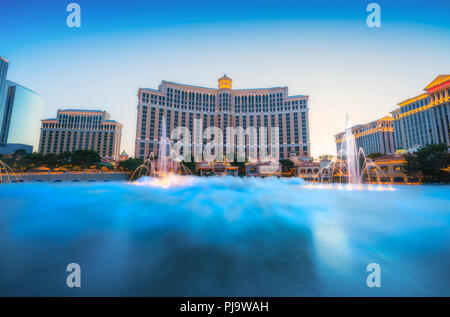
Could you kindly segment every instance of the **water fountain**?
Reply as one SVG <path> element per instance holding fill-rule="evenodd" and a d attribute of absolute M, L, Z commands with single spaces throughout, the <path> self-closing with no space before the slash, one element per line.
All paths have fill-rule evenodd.
<path fill-rule="evenodd" d="M 77 290 L 79 296 L 370 296 L 420 296 L 450 296 L 448 273 L 450 237 L 448 233 L 450 214 L 449 186 L 404 186 L 394 191 L 346 191 L 335 187 L 324 190 L 306 189 L 297 178 L 243 178 L 226 176 L 206 178 L 178 177 L 189 181 L 189 186 L 156 187 L 132 185 L 117 182 L 92 186 L 67 183 L 63 186 L 33 183 L 22 186 L 0 186 L 0 254 L 11 255 L 1 257 L 2 271 L 0 275 L 0 296 L 73 296 L 73 289 L 55 286 L 61 279 L 61 259 L 67 258 L 67 254 L 86 255 L 82 270 L 96 276 L 95 288 L 82 287 Z M 382 287 L 375 289 L 366 286 L 367 264 L 376 262 L 382 269 Z M 36 269 L 36 262 L 41 270 L 40 274 L 28 274 Z"/>
<path fill-rule="evenodd" d="M 5 163 L 1 160 L 0 161 L 0 184 L 5 183 L 19 182 L 19 180 L 18 178 L 10 167 Z"/>
<path fill-rule="evenodd" d="M 351 189 L 355 186 L 360 189 L 362 188 L 362 184 L 368 184 L 371 190 L 370 184 L 375 184 L 379 185 L 378 189 L 381 190 L 385 188 L 380 186 L 385 183 L 389 186 L 386 188 L 392 190 L 392 187 L 385 174 L 377 164 L 365 154 L 363 148 L 358 148 L 355 141 L 349 116 L 347 114 L 346 121 L 346 126 L 344 139 L 342 142 L 342 146 L 337 156 L 337 160 L 332 161 L 324 167 L 320 169 L 314 178 L 313 183 L 323 184 L 324 179 L 327 179 L 329 183 L 338 183 L 340 188 L 342 188 L 342 184 L 347 183 L 347 189 Z"/>
<path fill-rule="evenodd" d="M 133 185 L 118 182 L 83 186 L 68 183 L 63 186 L 32 183 L 22 186 L 3 186 L 0 190 L 0 254 L 11 254 L 2 258 L 2 271 L 14 274 L 0 274 L 0 296 L 72 296 L 74 291 L 66 287 L 54 287 L 61 278 L 61 260 L 69 254 L 90 255 L 82 269 L 97 276 L 94 288 L 80 288 L 81 296 L 372 296 L 376 290 L 376 296 L 450 296 L 448 276 L 450 237 L 448 233 L 450 202 L 448 186 L 404 186 L 395 191 L 353 191 L 339 190 L 339 185 L 324 192 L 320 190 L 306 190 L 302 182 L 295 178 L 243 178 L 230 176 L 205 178 L 179 176 L 181 168 L 169 158 L 170 142 L 163 135 L 158 157 L 151 154 L 145 164 L 134 173 L 148 174 Z M 364 182 L 363 177 L 372 164 L 361 151 L 354 148 L 348 151 L 353 157 L 342 151 L 340 159 L 327 166 L 329 171 L 350 173 L 349 182 Z M 367 287 L 364 271 L 368 264 L 376 262 L 381 266 L 383 286 L 377 290 Z M 37 262 L 43 274 L 28 274 L 36 269 Z M 336 179 L 346 182 L 342 173 Z M 97 263 L 108 263 L 107 270 Z M 354 147 L 354 139 L 345 142 Z M 173 186 L 179 182 L 190 186 Z"/>
<path fill-rule="evenodd" d="M 170 139 L 167 137 L 166 128 L 166 122 L 163 116 L 161 123 L 159 147 L 157 156 L 155 156 L 153 152 L 150 153 L 148 158 L 140 166 L 136 168 L 129 181 L 134 181 L 140 179 L 139 184 L 145 184 L 166 187 L 184 182 L 180 175 L 191 175 L 191 173 L 187 167 L 182 164 L 180 155 L 175 152 L 171 145 Z"/>
<path fill-rule="evenodd" d="M 353 135 L 349 117 L 347 114 L 346 121 L 345 138 L 343 142 L 343 152 L 345 155 L 347 170 L 348 184 L 361 184 L 361 176 L 359 164 L 359 152 L 357 149 L 355 139 Z"/>

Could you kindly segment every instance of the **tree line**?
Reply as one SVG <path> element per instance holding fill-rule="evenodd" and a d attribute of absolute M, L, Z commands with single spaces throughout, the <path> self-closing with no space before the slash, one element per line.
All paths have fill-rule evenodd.
<path fill-rule="evenodd" d="M 438 144 L 429 144 L 422 146 L 415 151 L 410 153 L 406 153 L 405 158 L 406 162 L 403 166 L 403 170 L 405 174 L 413 178 L 422 179 L 423 183 L 450 183 L 450 159 L 449 146 L 443 142 Z M 375 159 L 383 156 L 386 154 L 378 153 L 373 153 L 367 156 L 369 159 Z"/>
<path fill-rule="evenodd" d="M 406 156 L 405 170 L 408 176 L 418 177 L 422 177 L 424 183 L 450 183 L 450 160 L 449 145 L 441 143 L 439 144 L 429 144 L 421 147 L 413 153 L 408 153 Z"/>
<path fill-rule="evenodd" d="M 97 152 L 90 150 L 79 150 L 72 152 L 66 152 L 59 154 L 50 153 L 43 155 L 39 153 L 27 153 L 23 150 L 18 150 L 10 156 L 0 156 L 1 160 L 17 172 L 25 172 L 47 168 L 51 170 L 57 169 L 74 170 L 81 170 L 91 168 L 104 168 L 114 170 L 119 170 L 132 172 L 144 162 L 137 158 L 133 158 L 120 162 L 117 167 L 108 163 L 101 163 L 101 158 Z M 405 158 L 406 162 L 403 167 L 406 174 L 411 177 L 422 178 L 424 183 L 450 183 L 450 159 L 449 146 L 446 144 L 429 144 L 421 147 L 413 153 L 407 153 Z M 291 160 L 280 160 L 282 171 L 287 172 L 292 171 L 294 164 Z M 196 164 L 193 162 L 184 162 L 184 164 L 195 176 L 196 172 Z M 245 162 L 232 162 L 231 165 L 240 167 L 240 174 L 245 174 Z M 368 155 L 373 159 L 383 155 L 378 153 Z"/>
<path fill-rule="evenodd" d="M 72 152 L 65 152 L 60 154 L 48 153 L 44 155 L 39 153 L 26 153 L 25 150 L 16 150 L 15 153 L 10 156 L 2 156 L 0 159 L 10 167 L 14 172 L 25 172 L 42 169 L 48 169 L 53 170 L 57 169 L 76 170 L 105 167 L 113 168 L 114 167 L 107 164 L 102 164 L 100 156 L 97 152 L 90 150 L 79 150 Z"/>

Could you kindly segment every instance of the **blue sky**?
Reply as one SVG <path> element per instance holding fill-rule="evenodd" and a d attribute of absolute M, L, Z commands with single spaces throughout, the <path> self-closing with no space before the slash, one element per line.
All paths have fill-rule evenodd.
<path fill-rule="evenodd" d="M 366 24 L 366 5 L 372 1 L 185 1 L 129 1 L 80 0 L 82 25 L 79 29 L 66 27 L 66 6 L 71 1 L 49 0 L 3 0 L 0 15 L 0 54 L 10 61 L 8 79 L 22 84 L 42 95 L 49 102 L 45 117 L 54 117 L 58 108 L 102 109 L 108 111 L 113 118 L 124 125 L 122 148 L 133 155 L 136 124 L 137 91 L 139 87 L 156 88 L 162 79 L 201 86 L 216 87 L 216 81 L 224 72 L 232 78 L 234 88 L 288 86 L 290 94 L 310 94 L 310 127 L 313 155 L 328 153 L 336 154 L 333 135 L 344 129 L 346 112 L 354 123 L 364 123 L 381 117 L 393 110 L 398 102 L 417 94 L 438 74 L 450 73 L 450 1 L 376 1 L 381 7 L 381 28 L 368 28 Z"/>

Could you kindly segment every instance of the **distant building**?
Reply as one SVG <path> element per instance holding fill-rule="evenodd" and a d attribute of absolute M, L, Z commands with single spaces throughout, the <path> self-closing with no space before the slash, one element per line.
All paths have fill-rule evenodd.
<path fill-rule="evenodd" d="M 298 160 L 300 161 L 295 162 L 295 167 L 297 170 L 297 176 L 301 178 L 306 181 L 315 182 L 329 182 L 329 171 L 332 167 L 330 165 L 331 161 L 327 159 L 323 159 L 319 162 L 309 161 L 304 161 Z"/>
<path fill-rule="evenodd" d="M 33 147 L 29 145 L 22 144 L 6 143 L 0 143 L 0 154 L 3 155 L 8 155 L 13 154 L 18 150 L 23 150 L 27 153 L 32 153 L 33 149 Z"/>
<path fill-rule="evenodd" d="M 424 89 L 426 92 L 414 97 L 408 99 L 398 104 L 399 108 L 391 112 L 394 119 L 393 125 L 394 127 L 394 142 L 396 150 L 406 150 L 433 143 L 445 143 L 450 146 L 450 131 L 449 127 L 450 115 L 450 75 L 439 75 L 428 85 Z"/>
<path fill-rule="evenodd" d="M 378 120 L 366 124 L 353 126 L 351 130 L 354 137 L 357 149 L 362 148 L 366 156 L 372 153 L 377 153 L 388 154 L 394 152 L 394 138 L 393 119 L 389 115 Z M 338 156 L 343 148 L 343 143 L 345 139 L 346 132 L 343 132 L 336 135 L 335 136 L 336 147 Z"/>
<path fill-rule="evenodd" d="M 4 104 L 4 92 L 6 88 L 6 80 L 9 63 L 6 59 L 0 56 L 0 110 Z M 3 114 L 1 110 L 0 113 L 0 125 L 2 122 Z"/>
<path fill-rule="evenodd" d="M 265 177 L 280 177 L 281 175 L 281 167 L 280 165 L 278 169 L 273 169 L 273 168 L 269 162 L 265 162 L 267 163 L 247 163 L 245 166 L 245 172 L 246 176 Z"/>
<path fill-rule="evenodd" d="M 309 162 L 304 161 L 298 163 L 300 164 L 296 164 L 297 176 L 301 178 L 306 181 L 320 181 L 319 176 L 320 166 L 320 162 L 316 162 L 310 161 Z"/>
<path fill-rule="evenodd" d="M 129 156 L 126 152 L 125 149 L 119 156 L 119 161 L 124 161 L 128 160 Z"/>
<path fill-rule="evenodd" d="M 114 120 L 110 120 L 110 116 L 106 111 L 88 110 L 58 110 L 56 119 L 42 119 L 41 136 L 39 148 L 39 153 L 44 154 L 50 153 L 59 154 L 65 152 L 72 152 L 78 150 L 91 150 L 95 151 L 101 156 L 103 160 L 118 160 L 121 141 L 122 125 Z"/>
<path fill-rule="evenodd" d="M 406 164 L 406 160 L 404 155 L 396 154 L 392 154 L 375 158 L 373 161 L 379 168 L 378 175 L 381 181 L 389 182 L 397 184 L 418 184 L 422 182 L 422 177 L 417 177 L 407 176 L 404 166 Z M 375 173 L 371 173 L 371 182 L 376 182 L 377 178 Z M 367 175 L 364 175 L 364 180 L 367 180 Z"/>
<path fill-rule="evenodd" d="M 162 81 L 158 89 L 140 88 L 138 94 L 138 112 L 135 151 L 135 157 L 142 159 L 148 158 L 151 153 L 158 153 L 159 140 L 161 139 L 161 129 L 163 117 L 166 121 L 166 136 L 170 137 L 172 130 L 177 127 L 187 127 L 190 131 L 193 143 L 196 135 L 199 135 L 200 142 L 207 143 L 200 134 L 208 127 L 220 127 L 224 132 L 227 127 L 241 127 L 245 130 L 249 127 L 255 127 L 260 134 L 260 127 L 267 127 L 267 135 L 264 136 L 269 145 L 271 141 L 271 134 L 268 130 L 273 127 L 279 127 L 279 153 L 281 159 L 288 159 L 291 155 L 302 156 L 310 156 L 310 141 L 308 111 L 308 96 L 301 95 L 289 96 L 287 87 L 282 87 L 247 89 L 232 89 L 232 79 L 224 75 L 218 81 L 218 89 L 194 86 Z M 250 136 L 245 141 L 245 150 L 248 158 Z M 194 119 L 202 119 L 202 126 L 195 126 Z M 223 146 L 227 144 L 226 135 L 224 135 Z M 237 144 L 232 140 L 228 140 L 230 144 Z"/>
<path fill-rule="evenodd" d="M 14 151 L 18 149 L 23 149 L 30 152 L 37 149 L 39 141 L 39 119 L 42 118 L 46 106 L 46 102 L 41 97 L 31 90 L 13 82 L 6 80 L 6 76 L 8 68 L 8 61 L 0 56 L 0 148 L 0 152 L 6 153 Z"/>
<path fill-rule="evenodd" d="M 208 163 L 206 162 L 196 163 L 196 170 L 201 176 L 206 175 L 225 176 L 227 175 L 238 176 L 239 170 L 240 169 L 236 166 L 232 166 L 228 163 L 224 162 L 214 162 Z"/>

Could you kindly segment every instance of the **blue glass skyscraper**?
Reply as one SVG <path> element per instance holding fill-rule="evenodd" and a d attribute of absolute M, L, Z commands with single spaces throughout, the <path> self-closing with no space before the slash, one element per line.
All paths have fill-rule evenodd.
<path fill-rule="evenodd" d="M 4 108 L 5 103 L 3 97 L 4 99 L 4 92 L 6 88 L 5 86 L 6 84 L 6 77 L 8 69 L 9 64 L 7 60 L 4 58 L 0 56 L 0 128 L 1 128 L 3 120 Z"/>
<path fill-rule="evenodd" d="M 8 61 L 0 56 L 0 149 L 0 153 L 9 154 L 20 148 L 24 149 L 29 153 L 32 149 L 37 150 L 40 132 L 40 120 L 43 116 L 46 104 L 43 98 L 31 90 L 16 83 L 6 80 L 8 65 Z"/>

